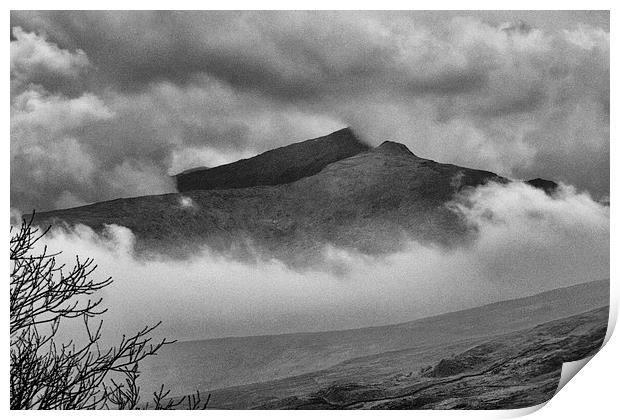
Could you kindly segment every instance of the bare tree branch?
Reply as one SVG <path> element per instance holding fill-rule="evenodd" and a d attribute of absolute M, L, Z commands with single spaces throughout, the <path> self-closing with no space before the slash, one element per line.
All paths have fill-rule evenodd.
<path fill-rule="evenodd" d="M 24 219 L 16 234 L 11 226 L 10 252 L 11 272 L 10 297 L 10 362 L 10 409 L 139 409 L 140 389 L 137 383 L 139 376 L 139 363 L 146 358 L 155 355 L 163 346 L 175 342 L 165 339 L 154 343 L 151 334 L 161 323 L 146 327 L 132 335 L 123 336 L 117 345 L 102 351 L 100 345 L 102 334 L 103 320 L 99 320 L 95 328 L 89 321 L 107 311 L 101 307 L 102 300 L 91 296 L 112 283 L 112 279 L 95 280 L 91 277 L 97 267 L 92 259 L 76 257 L 74 266 L 67 270 L 56 262 L 57 253 L 49 253 L 45 245 L 38 254 L 34 252 L 37 245 L 48 232 L 49 228 L 42 231 L 34 225 L 34 211 L 29 220 Z M 170 390 L 165 391 L 163 384 L 160 390 L 152 396 L 155 409 L 171 409 L 179 407 L 184 401 L 188 402 L 188 409 L 205 409 L 208 401 L 201 403 L 199 393 L 176 400 L 168 397 Z M 85 334 L 84 344 L 73 340 L 66 343 L 57 343 L 55 337 L 63 320 L 82 317 Z M 124 380 L 113 377 L 120 375 Z"/>

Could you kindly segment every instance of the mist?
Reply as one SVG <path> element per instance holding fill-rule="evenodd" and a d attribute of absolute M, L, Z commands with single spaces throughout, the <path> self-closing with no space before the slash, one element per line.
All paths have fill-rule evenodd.
<path fill-rule="evenodd" d="M 469 245 L 450 250 L 411 242 L 401 251 L 385 256 L 367 256 L 325 245 L 323 265 L 299 271 L 276 259 L 245 262 L 231 259 L 205 249 L 199 254 L 186 259 L 143 259 L 134 254 L 134 234 L 125 227 L 110 224 L 100 236 L 84 225 L 70 230 L 54 228 L 45 238 L 50 251 L 63 251 L 58 260 L 71 264 L 76 256 L 94 258 L 98 267 L 94 275 L 99 278 L 112 277 L 115 281 L 102 292 L 103 305 L 110 309 L 104 316 L 106 333 L 114 336 L 162 321 L 157 334 L 178 340 L 344 329 L 403 322 L 423 317 L 533 294 L 552 289 L 609 277 L 609 207 L 598 203 L 586 194 L 564 184 L 552 197 L 521 182 L 504 185 L 489 184 L 461 194 L 449 206 L 465 218 L 475 233 L 475 238 Z"/>

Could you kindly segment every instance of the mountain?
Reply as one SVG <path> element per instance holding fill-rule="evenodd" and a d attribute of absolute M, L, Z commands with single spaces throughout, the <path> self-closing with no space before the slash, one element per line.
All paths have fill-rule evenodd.
<path fill-rule="evenodd" d="M 175 176 L 178 191 L 243 188 L 265 185 L 275 185 L 289 183 L 318 173 L 329 164 L 371 149 L 370 147 L 357 138 L 351 129 L 345 128 L 325 136 L 297 143 L 271 150 L 251 158 L 213 168 L 185 171 Z"/>
<path fill-rule="evenodd" d="M 543 179 L 539 178 L 536 178 L 531 180 L 526 181 L 526 183 L 536 188 L 544 190 L 548 194 L 552 194 L 556 192 L 559 187 L 559 185 L 553 181 Z"/>
<path fill-rule="evenodd" d="M 210 169 L 209 167 L 203 166 L 198 166 L 200 167 L 196 167 L 188 169 L 183 171 L 178 174 L 177 174 L 172 177 L 176 179 L 175 180 L 179 177 L 182 176 L 199 171 L 202 171 Z"/>
<path fill-rule="evenodd" d="M 491 181 L 504 183 L 509 181 L 491 172 L 440 163 L 416 156 L 403 144 L 387 141 L 375 148 L 369 148 L 347 128 L 326 136 L 273 150 L 252 158 L 214 168 L 189 172 L 178 176 L 180 193 L 117 199 L 80 207 L 37 214 L 38 223 L 84 224 L 100 231 L 106 223 L 129 227 L 137 237 L 136 250 L 142 253 L 188 254 L 203 245 L 239 258 L 275 257 L 292 264 L 308 265 L 319 259 L 326 244 L 370 254 L 388 253 L 398 249 L 411 239 L 421 242 L 453 246 L 468 240 L 472 232 L 459 215 L 446 206 L 459 191 Z"/>

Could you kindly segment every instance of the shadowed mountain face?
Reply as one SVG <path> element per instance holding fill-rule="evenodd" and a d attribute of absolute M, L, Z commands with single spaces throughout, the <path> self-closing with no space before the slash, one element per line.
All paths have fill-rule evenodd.
<path fill-rule="evenodd" d="M 38 214 L 38 223 L 84 224 L 100 231 L 106 223 L 129 227 L 137 237 L 137 252 L 187 255 L 201 245 L 240 258 L 255 256 L 274 257 L 295 265 L 306 265 L 318 260 L 326 245 L 353 250 L 373 255 L 396 251 L 412 238 L 418 242 L 454 246 L 467 240 L 470 228 L 447 205 L 462 188 L 478 186 L 489 181 L 509 182 L 503 178 L 491 172 L 444 164 L 418 157 L 403 145 L 395 142 L 386 142 L 375 148 L 370 148 L 359 141 L 348 128 L 323 137 L 270 151 L 256 157 L 215 168 L 193 171 L 179 176 L 180 193 L 112 200 L 81 207 Z"/>
<path fill-rule="evenodd" d="M 536 178 L 525 182 L 528 184 L 536 188 L 544 190 L 548 194 L 552 194 L 557 191 L 559 185 L 552 181 L 539 178 Z"/>
<path fill-rule="evenodd" d="M 330 134 L 326 136 L 297 143 L 265 152 L 257 156 L 213 168 L 185 171 L 175 176 L 178 191 L 242 188 L 264 185 L 275 185 L 289 183 L 316 174 L 329 164 L 357 154 L 371 148 L 359 140 L 348 127 Z"/>

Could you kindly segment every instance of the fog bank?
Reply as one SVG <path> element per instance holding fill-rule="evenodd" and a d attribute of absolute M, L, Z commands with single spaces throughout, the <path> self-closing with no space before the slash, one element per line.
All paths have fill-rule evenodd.
<path fill-rule="evenodd" d="M 537 293 L 546 290 L 609 277 L 609 209 L 570 187 L 563 185 L 554 197 L 521 183 L 506 185 L 492 184 L 478 188 L 458 197 L 450 206 L 463 215 L 476 231 L 476 239 L 468 246 L 449 251 L 412 242 L 402 251 L 382 257 L 370 257 L 325 245 L 325 265 L 298 272 L 275 260 L 248 263 L 229 259 L 205 249 L 200 255 L 183 260 L 145 260 L 137 258 L 132 251 L 135 239 L 130 229 L 111 224 L 101 236 L 82 225 L 70 231 L 55 229 L 45 238 L 50 251 L 63 250 L 60 260 L 71 264 L 75 255 L 94 258 L 98 266 L 95 276 L 103 277 L 112 276 L 115 282 L 103 291 L 104 303 L 110 310 L 105 315 L 107 333 L 132 332 L 147 324 L 163 321 L 158 331 L 165 336 L 182 340 L 352 328 L 401 322 L 436 314 Z M 345 270 L 324 270 L 325 266 L 338 266 Z"/>

